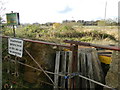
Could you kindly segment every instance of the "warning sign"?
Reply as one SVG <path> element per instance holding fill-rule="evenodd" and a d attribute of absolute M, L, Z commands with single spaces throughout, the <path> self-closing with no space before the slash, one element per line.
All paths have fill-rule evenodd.
<path fill-rule="evenodd" d="M 17 57 L 22 57 L 23 51 L 23 40 L 20 39 L 10 38 L 8 40 L 8 53 L 12 55 L 19 56 Z"/>
<path fill-rule="evenodd" d="M 8 13 L 7 15 L 6 13 L 7 23 L 9 25 L 20 25 L 19 17 L 19 13 Z"/>

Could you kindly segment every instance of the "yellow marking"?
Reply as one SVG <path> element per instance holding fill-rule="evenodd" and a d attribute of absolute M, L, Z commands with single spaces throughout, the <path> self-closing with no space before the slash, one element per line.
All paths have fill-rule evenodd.
<path fill-rule="evenodd" d="M 64 51 L 70 51 L 70 49 L 64 49 Z"/>
<path fill-rule="evenodd" d="M 99 55 L 98 57 L 101 62 L 106 64 L 110 64 L 112 60 L 111 57 L 102 55 Z"/>

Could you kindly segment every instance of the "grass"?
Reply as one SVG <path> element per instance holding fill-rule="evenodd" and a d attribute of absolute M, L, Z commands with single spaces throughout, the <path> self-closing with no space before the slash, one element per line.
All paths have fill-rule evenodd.
<path fill-rule="evenodd" d="M 52 42 L 59 43 L 63 43 L 62 41 L 66 39 L 70 40 L 74 40 L 88 42 L 93 42 L 94 44 L 94 41 L 98 41 L 99 44 L 99 41 L 103 41 L 108 42 L 117 43 L 118 39 L 118 31 L 117 26 L 104 26 L 106 27 L 102 26 L 86 26 L 70 24 L 63 24 L 56 28 L 53 28 L 48 26 L 44 27 L 40 25 L 30 25 L 22 27 L 16 29 L 16 36 L 22 38 L 27 38 L 41 40 Z M 11 35 L 12 37 L 12 30 L 8 29 L 6 31 L 4 30 L 3 34 L 6 35 Z"/>
<path fill-rule="evenodd" d="M 41 26 L 40 25 L 36 26 L 32 25 L 23 27 L 20 27 L 16 29 L 16 36 L 22 38 L 27 38 L 40 40 L 45 41 L 51 42 L 58 43 L 62 44 L 63 42 L 63 40 L 71 40 L 87 42 L 95 44 L 101 44 L 105 45 L 112 44 L 117 44 L 118 37 L 118 33 L 117 28 L 116 26 L 103 27 L 95 26 L 76 26 L 69 24 L 71 25 L 67 24 L 68 25 L 64 24 L 66 25 L 61 25 L 60 27 L 54 28 L 47 26 L 44 28 Z M 25 85 L 22 80 L 23 79 L 23 75 L 19 75 L 22 76 L 18 81 L 21 85 L 26 86 L 26 88 L 30 86 L 33 87 L 33 86 L 35 87 L 39 87 L 32 84 L 27 83 Z M 4 35 L 8 35 L 12 36 L 13 34 L 12 30 L 8 28 L 9 29 L 4 29 L 3 35 L 4 33 Z M 7 81 L 7 78 L 8 76 L 5 71 L 5 73 L 3 73 L 4 81 L 3 79 L 3 83 L 4 85 Z M 6 70 L 8 63 L 7 65 L 4 61 L 4 66 L 3 70 Z M 6 44 L 7 46 L 7 41 L 3 40 L 3 43 L 4 41 L 5 45 L 3 45 L 3 47 L 4 49 Z M 13 86 L 16 87 L 23 87 L 21 86 Z M 14 70 L 14 65 L 12 65 L 13 67 L 12 69 Z M 3 55 L 5 56 L 4 53 Z"/>
<path fill-rule="evenodd" d="M 59 43 L 63 43 L 63 40 L 71 40 L 82 41 L 86 42 L 99 43 L 99 41 L 104 41 L 106 43 L 115 43 L 113 44 L 117 43 L 118 39 L 118 27 L 116 26 L 84 26 L 76 24 L 70 23 L 66 23 L 68 24 L 60 24 L 62 25 L 55 27 L 57 28 L 54 28 L 50 26 L 44 26 L 44 27 L 41 25 L 33 25 L 21 26 L 16 29 L 16 36 L 20 38 L 25 38 L 41 40 L 51 42 Z M 5 29 L 3 31 L 3 35 L 8 35 L 13 36 L 12 28 L 11 30 L 10 27 L 5 27 Z M 103 44 L 105 43 L 100 43 Z"/>

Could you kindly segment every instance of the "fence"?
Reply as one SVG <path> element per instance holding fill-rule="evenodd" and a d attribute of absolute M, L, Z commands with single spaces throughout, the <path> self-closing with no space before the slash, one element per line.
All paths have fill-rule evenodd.
<path fill-rule="evenodd" d="M 57 51 L 56 54 L 55 64 L 55 68 L 54 72 L 46 71 L 42 68 L 39 64 L 29 52 L 25 49 L 25 51 L 30 58 L 34 61 L 39 68 L 36 68 L 27 64 L 17 61 L 17 59 L 13 60 L 14 59 L 7 60 L 15 63 L 16 70 L 15 68 L 15 75 L 17 76 L 18 71 L 17 70 L 18 64 L 21 64 L 30 68 L 34 69 L 38 71 L 42 71 L 49 79 L 51 82 L 51 83 L 40 81 L 42 82 L 53 86 L 53 88 L 64 88 L 68 89 L 70 88 L 71 90 L 77 88 L 95 88 L 95 84 L 97 84 L 104 87 L 111 89 L 113 89 L 113 88 L 103 84 L 98 81 L 95 80 L 94 76 L 99 70 L 99 73 L 97 73 L 97 77 L 100 78 L 101 78 L 100 72 L 101 72 L 100 68 L 97 68 L 93 67 L 92 62 L 96 66 L 97 63 L 99 67 L 100 66 L 96 59 L 97 57 L 96 55 L 94 58 L 95 52 L 95 50 L 91 49 L 87 49 L 83 50 L 82 51 L 78 49 L 78 45 L 82 45 L 81 44 L 80 42 L 66 41 L 64 42 L 69 43 L 71 44 L 69 45 L 64 45 L 52 43 L 45 42 L 41 41 L 26 39 L 22 39 L 23 41 L 42 44 L 49 45 L 51 45 L 59 47 L 69 48 L 70 51 Z M 109 48 L 104 47 L 100 47 L 98 48 L 103 48 L 107 49 L 116 50 L 120 51 L 120 49 L 118 48 L 109 47 Z M 47 74 L 51 74 L 54 75 L 54 81 L 51 77 Z M 83 44 L 86 46 L 91 46 L 90 44 L 82 43 Z M 4 38 L 10 38 L 7 36 L 1 37 Z M 93 56 L 93 51 L 94 51 L 94 55 Z M 93 46 L 96 47 L 98 46 Z M 9 56 L 8 58 L 10 58 Z M 93 71 L 95 72 L 92 72 Z"/>

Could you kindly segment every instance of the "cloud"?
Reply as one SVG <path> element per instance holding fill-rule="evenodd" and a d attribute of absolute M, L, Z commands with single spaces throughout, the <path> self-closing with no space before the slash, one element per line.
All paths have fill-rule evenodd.
<path fill-rule="evenodd" d="M 63 10 L 59 11 L 59 13 L 64 14 L 72 11 L 73 9 L 68 6 L 66 6 Z"/>

